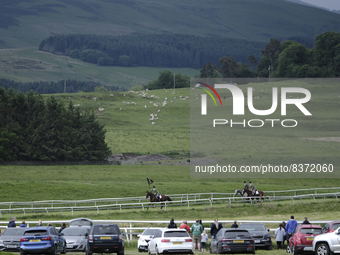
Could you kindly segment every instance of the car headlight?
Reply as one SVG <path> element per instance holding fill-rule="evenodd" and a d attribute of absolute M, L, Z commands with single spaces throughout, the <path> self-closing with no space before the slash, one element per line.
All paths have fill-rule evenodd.
<path fill-rule="evenodd" d="M 3 245 L 3 240 L 0 240 L 0 245 Z"/>
<path fill-rule="evenodd" d="M 146 241 L 142 238 L 140 238 L 141 243 L 142 242 L 144 242 Z"/>

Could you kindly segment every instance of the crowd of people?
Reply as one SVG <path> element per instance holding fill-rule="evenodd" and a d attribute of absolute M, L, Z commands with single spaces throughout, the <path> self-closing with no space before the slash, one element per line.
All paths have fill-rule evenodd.
<path fill-rule="evenodd" d="M 9 221 L 8 225 L 9 229 L 11 227 L 17 227 L 16 222 L 16 217 L 14 217 Z M 66 223 L 62 223 L 62 225 L 59 230 L 60 233 L 65 227 L 66 229 Z M 22 221 L 21 225 L 20 226 L 20 227 L 27 228 L 25 221 Z M 42 226 L 42 222 L 40 219 L 37 225 L 36 223 L 37 228 L 38 226 Z M 49 221 L 47 225 L 48 226 L 52 226 L 52 225 Z"/>

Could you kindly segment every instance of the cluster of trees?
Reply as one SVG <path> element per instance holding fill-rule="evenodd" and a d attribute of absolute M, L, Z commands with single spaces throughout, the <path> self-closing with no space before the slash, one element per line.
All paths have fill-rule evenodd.
<path fill-rule="evenodd" d="M 164 34 L 138 35 L 115 36 L 93 35 L 69 34 L 71 35 L 59 35 L 51 36 L 41 42 L 39 49 L 53 53 L 67 55 L 73 58 L 78 58 L 84 61 L 101 65 L 136 66 L 169 67 L 184 67 L 199 68 L 208 61 L 218 65 L 220 55 L 233 55 L 236 60 L 246 62 L 249 54 L 256 52 L 258 58 L 260 55 L 260 49 L 263 48 L 265 43 L 238 39 L 214 37 L 204 37 L 188 35 L 172 34 L 174 35 Z"/>
<path fill-rule="evenodd" d="M 26 161 L 30 160 L 43 161 L 70 161 L 87 160 L 91 161 L 104 160 L 111 154 L 110 150 L 105 142 L 105 130 L 97 121 L 93 113 L 81 113 L 79 108 L 73 106 L 71 101 L 67 108 L 59 101 L 52 96 L 45 101 L 42 96 L 31 91 L 25 94 L 21 92 L 17 92 L 13 89 L 7 90 L 0 86 L 0 161 Z"/>
<path fill-rule="evenodd" d="M 179 88 L 190 87 L 190 79 L 187 75 L 177 74 L 172 73 L 171 71 L 166 70 L 158 73 L 160 74 L 156 81 L 149 82 L 146 86 L 145 84 L 144 89 L 154 90 L 155 89 L 162 89 Z"/>
<path fill-rule="evenodd" d="M 6 89 L 13 88 L 19 91 L 23 92 L 27 92 L 31 90 L 35 91 L 36 93 L 47 94 L 60 93 L 64 93 L 65 80 L 53 81 L 48 82 L 44 81 L 26 82 L 15 82 L 15 81 L 3 78 L 0 78 L 0 85 Z M 96 82 L 83 81 L 75 80 L 66 80 L 66 93 L 76 93 L 79 91 L 87 92 L 91 92 L 96 91 L 96 88 L 105 87 L 109 91 L 117 91 L 122 89 L 117 86 L 105 86 L 100 83 Z"/>
<path fill-rule="evenodd" d="M 293 40 L 287 40 L 283 42 L 276 39 L 271 39 L 261 51 L 263 57 L 258 61 L 254 55 L 249 55 L 248 58 L 250 65 L 240 62 L 236 62 L 233 56 L 227 56 L 219 59 L 220 68 L 210 62 L 203 65 L 200 77 L 204 78 L 211 77 L 269 77 L 288 78 L 311 77 L 340 77 L 340 33 L 332 32 L 326 32 L 316 36 L 314 47 L 310 49 L 303 44 Z"/>

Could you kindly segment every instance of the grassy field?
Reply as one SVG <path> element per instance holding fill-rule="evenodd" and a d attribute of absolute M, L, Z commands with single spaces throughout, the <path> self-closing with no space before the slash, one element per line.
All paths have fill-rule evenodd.
<path fill-rule="evenodd" d="M 36 48 L 4 49 L 0 50 L 0 77 L 11 79 L 15 81 L 27 82 L 40 81 L 56 81 L 66 79 L 72 79 L 86 81 L 91 81 L 100 82 L 109 86 L 118 86 L 127 89 L 137 85 L 143 85 L 158 78 L 160 71 L 169 70 L 176 74 L 180 73 L 193 77 L 199 74 L 199 70 L 188 68 L 164 68 L 142 67 L 117 67 L 119 66 L 108 67 L 100 66 L 84 62 L 64 56 L 56 55 L 40 51 Z"/>

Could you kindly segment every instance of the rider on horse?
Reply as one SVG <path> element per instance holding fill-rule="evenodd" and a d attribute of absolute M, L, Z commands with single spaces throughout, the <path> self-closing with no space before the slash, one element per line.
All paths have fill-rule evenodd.
<path fill-rule="evenodd" d="M 254 184 L 250 181 L 249 184 L 250 182 L 250 189 L 252 192 L 253 196 L 255 196 L 257 191 L 257 190 Z"/>
<path fill-rule="evenodd" d="M 247 183 L 246 182 L 245 180 L 244 182 L 244 189 L 248 189 L 249 191 L 249 187 Z"/>
<path fill-rule="evenodd" d="M 154 188 L 150 190 L 156 192 L 154 193 L 157 199 L 157 202 L 160 202 L 161 196 L 157 189 L 156 190 L 155 186 L 152 187 Z"/>

